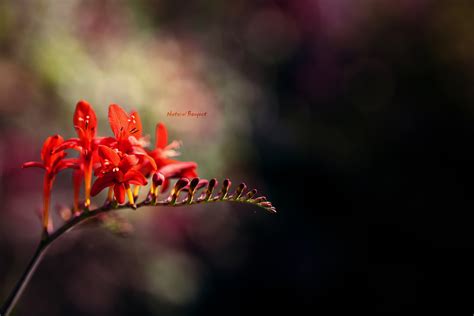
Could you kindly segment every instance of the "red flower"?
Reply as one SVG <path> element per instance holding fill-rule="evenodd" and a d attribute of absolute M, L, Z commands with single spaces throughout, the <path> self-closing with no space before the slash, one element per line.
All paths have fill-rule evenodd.
<path fill-rule="evenodd" d="M 77 103 L 73 119 L 74 126 L 79 137 L 81 146 L 83 147 L 85 151 L 90 151 L 93 145 L 93 141 L 95 137 L 96 133 L 97 125 L 97 120 L 96 115 L 93 109 L 88 102 L 82 100 Z"/>
<path fill-rule="evenodd" d="M 140 118 L 136 111 L 131 112 L 129 116 L 119 105 L 115 104 L 111 104 L 109 107 L 108 118 L 109 116 L 109 122 L 116 139 L 120 142 L 124 141 L 128 141 L 130 136 L 131 136 L 138 140 L 142 137 L 142 126 Z"/>
<path fill-rule="evenodd" d="M 168 145 L 168 133 L 166 128 L 164 124 L 160 123 L 156 125 L 155 136 L 155 149 L 148 154 L 155 160 L 158 169 L 169 164 L 177 161 L 169 158 L 171 157 L 177 157 L 180 153 L 176 151 L 181 145 L 181 141 L 174 140 Z"/>
<path fill-rule="evenodd" d="M 41 158 L 42 162 L 27 162 L 23 164 L 22 168 L 37 167 L 45 170 L 43 193 L 43 226 L 46 231 L 48 229 L 49 213 L 49 207 L 51 191 L 54 180 L 57 173 L 66 168 L 77 168 L 79 162 L 76 158 L 64 159 L 66 153 L 62 151 L 60 152 L 55 152 L 54 149 L 58 146 L 63 143 L 63 138 L 58 135 L 47 137 L 43 145 L 41 153 Z"/>
<path fill-rule="evenodd" d="M 140 118 L 137 112 L 133 111 L 128 115 L 118 104 L 110 104 L 108 115 L 110 125 L 115 137 L 115 138 L 108 137 L 102 140 L 100 144 L 113 148 L 117 148 L 121 153 L 137 155 L 141 164 L 146 162 L 150 163 L 153 170 L 156 170 L 156 166 L 155 162 L 147 153 L 143 147 L 146 145 L 146 141 L 142 136 L 142 126 Z"/>
<path fill-rule="evenodd" d="M 147 184 L 146 178 L 137 169 L 139 159 L 134 155 L 123 154 L 117 149 L 112 149 L 106 146 L 100 145 L 98 151 L 101 161 L 101 165 L 95 172 L 98 177 L 94 183 L 91 190 L 91 195 L 94 196 L 107 187 L 111 187 L 118 202 L 122 204 L 125 200 L 125 193 L 127 193 L 130 204 L 134 205 L 134 199 L 130 188 L 130 184 L 142 185 L 142 186 Z"/>
<path fill-rule="evenodd" d="M 163 174 L 167 178 L 186 178 L 190 179 L 194 178 L 198 176 L 196 171 L 197 163 L 193 162 L 187 162 L 173 161 L 173 162 L 159 169 L 159 172 Z"/>
<path fill-rule="evenodd" d="M 162 191 L 165 191 L 168 187 L 170 178 L 186 178 L 190 179 L 198 176 L 196 171 L 197 163 L 193 162 L 182 162 L 170 158 L 180 155 L 176 150 L 180 147 L 181 143 L 175 140 L 168 144 L 168 135 L 167 130 L 164 124 L 160 123 L 156 125 L 155 137 L 156 135 L 155 144 L 155 149 L 149 152 L 149 156 L 151 156 L 155 162 L 157 167 L 157 171 L 164 175 L 165 180 L 162 186 Z M 152 169 L 145 164 L 142 171 L 146 175 L 153 171 Z"/>
<path fill-rule="evenodd" d="M 92 175 L 93 156 L 96 150 L 98 141 L 96 138 L 97 120 L 95 112 L 88 102 L 82 100 L 77 103 L 73 118 L 73 122 L 78 138 L 72 138 L 66 141 L 56 148 L 56 151 L 59 151 L 71 148 L 80 151 L 80 167 L 82 176 L 75 172 L 73 182 L 74 186 L 74 207 L 77 212 L 78 210 L 78 200 L 81 182 L 84 177 L 85 189 L 85 206 L 90 207 L 90 195 Z"/>

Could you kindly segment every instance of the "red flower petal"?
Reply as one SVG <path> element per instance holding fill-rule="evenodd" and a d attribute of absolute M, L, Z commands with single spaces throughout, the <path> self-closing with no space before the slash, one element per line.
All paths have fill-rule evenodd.
<path fill-rule="evenodd" d="M 128 130 L 127 132 L 128 124 L 128 119 L 129 119 L 128 115 L 119 105 L 115 104 L 111 104 L 109 107 L 108 117 L 111 128 L 114 134 L 117 139 L 121 139 L 123 136 L 128 137 Z"/>
<path fill-rule="evenodd" d="M 181 176 L 182 177 L 190 179 L 197 177 L 198 175 L 195 169 L 195 167 L 190 167 L 192 168 L 187 168 L 182 171 Z"/>
<path fill-rule="evenodd" d="M 157 170 L 157 165 L 154 158 L 149 155 L 148 154 L 145 149 L 139 146 L 133 146 L 132 151 L 133 153 L 141 158 L 142 164 L 144 159 L 148 161 L 150 164 L 151 170 Z"/>
<path fill-rule="evenodd" d="M 83 173 L 81 169 L 75 169 L 73 172 L 73 183 L 74 197 L 73 202 L 74 208 L 74 212 L 78 212 L 79 210 L 79 201 L 80 189 L 82 184 L 83 178 Z"/>
<path fill-rule="evenodd" d="M 143 185 L 147 185 L 147 181 L 143 174 L 136 170 L 132 169 L 125 174 L 124 178 L 124 182 L 127 182 L 131 184 Z"/>
<path fill-rule="evenodd" d="M 155 161 L 152 157 L 147 154 L 144 154 L 143 156 L 149 163 L 149 164 L 154 172 L 154 170 L 157 170 L 157 165 Z"/>
<path fill-rule="evenodd" d="M 45 164 L 45 165 L 49 164 L 50 159 L 53 154 L 53 149 L 54 149 L 63 142 L 63 138 L 59 135 L 55 135 L 47 138 L 43 144 L 42 150 L 41 153 L 41 158 Z"/>
<path fill-rule="evenodd" d="M 135 137 L 136 139 L 140 139 L 142 136 L 142 125 L 141 120 L 138 113 L 134 111 L 130 113 L 130 121 L 128 125 L 128 129 L 127 129 L 130 135 Z"/>
<path fill-rule="evenodd" d="M 30 161 L 31 162 L 25 162 L 22 166 L 22 168 L 39 167 L 38 168 L 46 169 L 45 168 L 42 162 L 38 162 Z"/>
<path fill-rule="evenodd" d="M 135 155 L 127 155 L 125 156 L 124 156 L 118 165 L 119 169 L 123 171 L 124 173 L 128 171 L 129 169 L 138 164 L 139 160 Z"/>
<path fill-rule="evenodd" d="M 175 162 L 167 165 L 161 168 L 160 168 L 159 172 L 161 172 L 166 178 L 179 177 L 196 177 L 194 169 L 197 168 L 197 163 L 193 162 Z"/>
<path fill-rule="evenodd" d="M 98 150 L 99 154 L 101 157 L 101 158 L 109 160 L 111 164 L 115 165 L 113 166 L 118 166 L 121 160 L 117 152 L 109 147 L 103 145 L 99 145 Z"/>
<path fill-rule="evenodd" d="M 91 191 L 91 196 L 95 196 L 105 188 L 114 185 L 114 183 L 115 175 L 112 173 L 108 173 L 100 177 L 97 178 L 92 186 Z"/>
<path fill-rule="evenodd" d="M 102 145 L 107 146 L 112 148 L 116 148 L 117 146 L 117 139 L 116 139 L 113 137 L 103 137 L 105 138 L 101 138 L 98 142 L 97 145 Z"/>
<path fill-rule="evenodd" d="M 164 149 L 166 146 L 168 142 L 168 137 L 167 130 L 164 124 L 160 123 L 158 124 L 157 124 L 155 133 L 156 141 L 156 148 Z"/>
<path fill-rule="evenodd" d="M 95 136 L 97 124 L 97 120 L 96 115 L 94 111 L 88 102 L 82 100 L 77 103 L 74 115 L 73 122 L 75 127 L 82 129 L 85 135 L 80 135 L 79 131 L 77 135 L 81 138 L 86 137 L 90 140 Z"/>
<path fill-rule="evenodd" d="M 58 146 L 53 149 L 53 152 L 56 153 L 67 149 L 71 149 L 71 148 L 80 150 L 80 142 L 78 138 L 72 138 L 65 141 Z"/>
<path fill-rule="evenodd" d="M 68 159 L 64 159 L 59 162 L 55 167 L 54 170 L 55 168 L 54 172 L 57 173 L 66 168 L 72 168 L 76 169 L 80 168 L 80 163 L 81 163 L 80 159 L 74 158 L 70 158 Z"/>
<path fill-rule="evenodd" d="M 116 184 L 114 187 L 114 193 L 115 197 L 120 204 L 124 203 L 125 201 L 125 189 L 123 184 Z"/>
<path fill-rule="evenodd" d="M 168 189 L 170 182 L 168 179 L 165 179 L 164 183 L 162 185 L 161 191 L 164 192 Z"/>

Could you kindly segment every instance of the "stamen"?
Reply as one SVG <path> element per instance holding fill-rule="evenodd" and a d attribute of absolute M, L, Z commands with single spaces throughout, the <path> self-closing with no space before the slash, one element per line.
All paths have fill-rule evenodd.
<path fill-rule="evenodd" d="M 120 170 L 118 169 L 120 168 L 116 167 L 112 169 L 113 172 L 117 172 Z"/>
<path fill-rule="evenodd" d="M 140 188 L 140 186 L 139 185 L 135 185 L 133 193 L 134 198 L 137 198 L 139 194 Z"/>
<path fill-rule="evenodd" d="M 107 199 L 110 202 L 112 202 L 114 198 L 114 194 L 113 187 L 114 186 L 109 187 Z"/>
<path fill-rule="evenodd" d="M 129 185 L 127 184 L 125 184 L 126 191 L 128 198 L 130 204 L 133 209 L 135 209 L 137 208 L 134 201 L 134 197 L 131 189 Z"/>

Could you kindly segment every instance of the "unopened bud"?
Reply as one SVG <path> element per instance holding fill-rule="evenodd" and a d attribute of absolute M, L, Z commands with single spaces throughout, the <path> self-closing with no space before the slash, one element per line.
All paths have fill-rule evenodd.
<path fill-rule="evenodd" d="M 245 199 L 246 200 L 250 199 L 257 194 L 257 189 L 254 189 L 250 191 L 246 194 Z"/>
<path fill-rule="evenodd" d="M 239 199 L 244 192 L 246 188 L 246 187 L 245 183 L 241 183 L 237 188 L 233 197 L 234 201 L 235 200 Z"/>
<path fill-rule="evenodd" d="M 163 174 L 159 172 L 157 172 L 153 174 L 152 181 L 154 186 L 156 187 L 163 184 L 165 180 L 165 178 Z"/>
<path fill-rule="evenodd" d="M 170 204 L 175 204 L 179 195 L 180 191 L 189 184 L 189 180 L 185 178 L 180 178 L 176 183 L 171 192 L 171 199 Z"/>
<path fill-rule="evenodd" d="M 200 181 L 200 179 L 196 177 L 197 178 L 193 178 L 189 184 L 187 201 L 185 201 L 189 204 L 191 204 L 192 203 L 195 192 Z"/>
<path fill-rule="evenodd" d="M 218 181 L 214 178 L 210 180 L 207 187 L 204 199 L 206 201 L 208 201 L 211 197 L 214 189 L 217 185 Z"/>
<path fill-rule="evenodd" d="M 228 192 L 231 185 L 231 181 L 229 179 L 225 179 L 223 182 L 222 189 L 220 193 L 219 199 L 222 200 L 226 198 Z"/>
<path fill-rule="evenodd" d="M 267 201 L 266 197 L 265 196 L 261 196 L 255 199 L 254 200 L 253 202 L 255 203 L 259 203 Z"/>

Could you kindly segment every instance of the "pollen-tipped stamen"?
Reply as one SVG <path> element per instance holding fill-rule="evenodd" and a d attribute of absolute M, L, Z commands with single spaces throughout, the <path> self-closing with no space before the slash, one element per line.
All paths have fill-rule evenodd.
<path fill-rule="evenodd" d="M 133 194 L 135 201 L 138 198 L 140 190 L 140 185 L 135 185 L 134 187 Z"/>
<path fill-rule="evenodd" d="M 112 186 L 108 188 L 107 201 L 109 203 L 111 203 L 113 201 L 114 197 L 114 195 L 113 186 Z"/>
<path fill-rule="evenodd" d="M 134 209 L 138 208 L 137 207 L 134 200 L 134 196 L 132 191 L 129 185 L 127 184 L 125 184 L 125 187 L 129 202 L 130 206 Z"/>
<path fill-rule="evenodd" d="M 156 191 L 156 187 L 154 183 L 152 181 L 149 194 L 150 195 L 152 199 L 156 198 L 155 191 Z"/>

